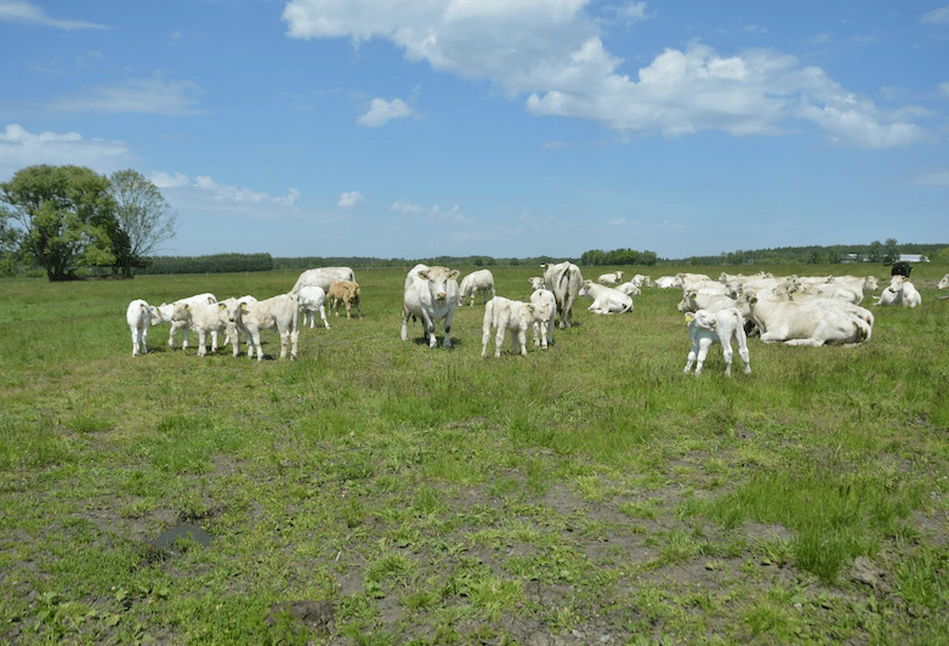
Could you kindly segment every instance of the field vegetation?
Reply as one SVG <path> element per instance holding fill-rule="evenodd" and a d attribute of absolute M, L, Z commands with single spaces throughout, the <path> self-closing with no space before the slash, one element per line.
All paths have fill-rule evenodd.
<path fill-rule="evenodd" d="M 234 359 L 226 350 L 199 359 L 194 347 L 167 349 L 168 324 L 150 330 L 147 355 L 133 358 L 124 309 L 134 297 L 156 304 L 208 290 L 222 298 L 250 293 L 262 299 L 289 290 L 298 272 L 139 277 L 130 281 L 52 282 L 20 278 L 0 283 L 0 643 L 389 644 L 545 644 L 770 643 L 935 644 L 949 641 L 949 369 L 946 339 L 949 303 L 934 286 L 946 268 L 933 265 L 913 269 L 924 302 L 917 310 L 876 308 L 873 338 L 861 347 L 796 348 L 750 340 L 752 374 L 726 378 L 720 350 L 713 349 L 701 376 L 681 374 L 690 345 L 675 290 L 646 289 L 627 316 L 591 316 L 582 297 L 574 328 L 555 332 L 553 348 L 480 359 L 482 304 L 458 309 L 452 331 L 453 349 L 428 349 L 415 323 L 405 344 L 399 338 L 403 269 L 356 269 L 362 292 L 362 319 L 330 318 L 331 329 L 303 329 L 298 361 Z M 527 301 L 533 267 L 494 268 L 498 294 Z M 776 267 L 780 273 L 887 272 L 879 265 Z M 264 353 L 277 357 L 279 339 L 264 331 Z"/>

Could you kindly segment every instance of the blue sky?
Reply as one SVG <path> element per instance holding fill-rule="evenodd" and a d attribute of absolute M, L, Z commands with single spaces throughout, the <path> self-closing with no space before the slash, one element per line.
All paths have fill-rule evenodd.
<path fill-rule="evenodd" d="M 522 0 L 169 0 L 165 2 L 0 0 L 0 182 L 31 164 L 83 164 L 103 173 L 133 167 L 154 181 L 178 214 L 178 234 L 160 253 L 190 255 L 230 252 L 268 252 L 275 256 L 364 256 L 417 258 L 438 255 L 577 257 L 588 249 L 634 248 L 673 258 L 776 246 L 862 244 L 893 237 L 902 242 L 949 242 L 949 6 L 936 2 L 829 2 Z"/>

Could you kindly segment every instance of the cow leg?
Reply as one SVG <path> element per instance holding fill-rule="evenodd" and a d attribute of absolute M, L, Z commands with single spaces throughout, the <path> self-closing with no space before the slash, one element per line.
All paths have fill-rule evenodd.
<path fill-rule="evenodd" d="M 325 307 L 321 305 L 319 312 L 324 325 L 325 329 L 330 329 L 325 312 Z M 313 316 L 314 321 L 316 316 Z"/>
<path fill-rule="evenodd" d="M 207 339 L 207 332 L 203 328 L 198 330 L 198 335 L 199 343 L 197 352 L 198 356 L 205 356 L 207 353 L 207 349 L 206 345 Z"/>
<path fill-rule="evenodd" d="M 211 330 L 211 339 L 212 343 L 211 352 L 214 353 L 218 348 L 218 334 L 217 330 Z"/>
<path fill-rule="evenodd" d="M 731 370 L 733 355 L 733 350 L 730 341 L 726 340 L 722 340 L 721 343 L 723 351 L 723 356 L 725 363 L 725 373 L 729 378 L 731 375 Z"/>
<path fill-rule="evenodd" d="M 520 347 L 520 354 L 525 357 L 527 356 L 526 337 L 526 328 L 519 328 L 517 335 Z"/>
<path fill-rule="evenodd" d="M 712 342 L 711 338 L 703 338 L 699 340 L 699 350 L 696 363 L 695 375 L 701 374 L 702 368 Z"/>
<path fill-rule="evenodd" d="M 495 341 L 495 357 L 500 358 L 506 331 L 506 326 L 502 322 L 498 326 Z"/>
<path fill-rule="evenodd" d="M 408 341 L 408 323 L 409 315 L 407 311 L 403 309 L 402 317 L 401 338 L 402 342 Z"/>
<path fill-rule="evenodd" d="M 147 327 L 141 330 L 140 341 L 140 354 L 147 354 L 147 347 L 148 331 Z"/>

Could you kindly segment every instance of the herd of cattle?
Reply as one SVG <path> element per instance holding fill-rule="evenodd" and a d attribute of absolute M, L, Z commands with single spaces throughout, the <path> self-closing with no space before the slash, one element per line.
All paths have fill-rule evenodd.
<path fill-rule="evenodd" d="M 681 273 L 654 280 L 640 273 L 624 284 L 622 270 L 598 276 L 597 282 L 583 279 L 580 269 L 573 263 L 542 264 L 543 276 L 529 278 L 533 291 L 529 303 L 498 296 L 490 270 L 473 271 L 458 283 L 459 271 L 440 266 L 416 265 L 406 276 L 403 295 L 401 339 L 407 342 L 409 321 L 421 321 L 426 342 L 436 348 L 436 324 L 444 327 L 443 347 L 451 347 L 450 330 L 456 307 L 473 306 L 480 292 L 485 309 L 482 330 L 482 357 L 486 356 L 492 335 L 495 340 L 494 356 L 500 356 L 505 336 L 510 332 L 513 352 L 527 356 L 527 332 L 532 329 L 534 345 L 546 348 L 551 344 L 555 323 L 562 329 L 572 326 L 573 309 L 579 295 L 594 299 L 587 311 L 597 314 L 619 314 L 633 311 L 633 298 L 645 287 L 683 290 L 677 309 L 686 315 L 691 346 L 684 372 L 700 373 L 711 344 L 721 344 L 728 376 L 731 372 L 732 342 L 736 343 L 747 374 L 751 372 L 746 338 L 749 333 L 759 333 L 762 341 L 811 346 L 859 344 L 871 338 L 874 315 L 861 305 L 867 293 L 878 289 L 877 279 L 871 276 L 777 277 L 765 272 L 749 276 L 722 273 L 716 281 L 704 274 Z M 262 360 L 260 330 L 275 329 L 281 337 L 281 358 L 297 356 L 300 321 L 314 327 L 317 312 L 327 330 L 326 306 L 338 314 L 341 304 L 350 318 L 353 308 L 360 317 L 360 288 L 350 267 L 325 267 L 303 271 L 290 292 L 259 301 L 251 295 L 219 301 L 209 292 L 153 307 L 140 298 L 129 303 L 126 315 L 132 338 L 132 356 L 146 353 L 148 327 L 167 322 L 171 323 L 168 345 L 174 347 L 175 332 L 182 330 L 186 349 L 191 328 L 198 333 L 198 355 L 205 356 L 209 334 L 212 353 L 218 349 L 218 333 L 225 333 L 224 345 L 230 344 L 235 357 L 239 356 L 241 338 L 246 339 L 248 356 Z M 915 307 L 922 302 L 919 292 L 907 277 L 895 275 L 877 298 L 875 305 Z M 940 290 L 949 287 L 949 273 L 936 285 Z"/>

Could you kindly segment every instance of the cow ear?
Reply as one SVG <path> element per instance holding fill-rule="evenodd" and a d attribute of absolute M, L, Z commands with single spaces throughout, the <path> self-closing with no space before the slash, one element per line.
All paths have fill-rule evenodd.
<path fill-rule="evenodd" d="M 184 305 L 184 309 L 189 310 L 190 310 L 190 304 L 185 303 L 187 304 Z"/>
<path fill-rule="evenodd" d="M 458 270 L 452 270 L 449 275 L 449 279 L 456 279 L 460 275 L 460 271 Z"/>
<path fill-rule="evenodd" d="M 417 275 L 422 279 L 424 280 L 428 280 L 428 275 L 427 271 L 419 271 Z"/>
<path fill-rule="evenodd" d="M 242 311 L 246 311 L 247 307 L 247 303 L 245 302 L 241 302 L 240 307 L 239 309 Z"/>
<path fill-rule="evenodd" d="M 694 317 L 692 313 L 688 313 L 684 315 L 687 323 L 691 323 L 694 319 Z"/>
<path fill-rule="evenodd" d="M 218 306 L 220 311 L 226 310 L 226 304 L 222 303 L 219 303 Z"/>

